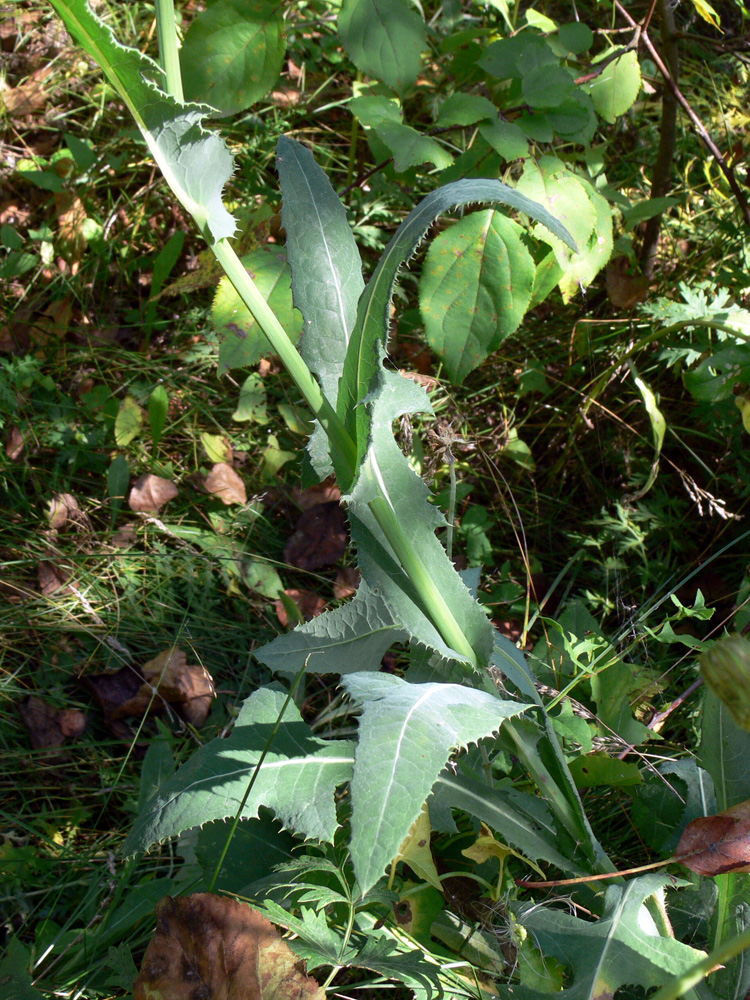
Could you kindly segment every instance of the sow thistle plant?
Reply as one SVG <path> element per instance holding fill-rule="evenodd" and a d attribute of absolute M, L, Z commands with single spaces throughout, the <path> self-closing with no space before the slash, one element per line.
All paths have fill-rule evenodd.
<path fill-rule="evenodd" d="M 542 205 L 497 180 L 465 180 L 441 186 L 420 202 L 399 226 L 365 287 L 356 245 L 341 202 L 307 147 L 285 137 L 278 144 L 278 166 L 294 302 L 304 318 L 299 352 L 231 247 L 236 222 L 221 200 L 233 158 L 219 136 L 204 126 L 211 107 L 183 101 L 171 0 L 157 5 L 162 66 L 120 42 L 83 0 L 50 0 L 72 35 L 98 63 L 130 111 L 175 197 L 189 211 L 227 276 L 304 397 L 316 421 L 308 449 L 311 465 L 321 479 L 334 471 L 345 501 L 363 581 L 352 601 L 274 640 L 255 655 L 292 688 L 270 683 L 245 700 L 230 735 L 201 747 L 143 806 L 123 847 L 130 856 L 197 828 L 200 846 L 207 823 L 223 832 L 207 888 L 212 891 L 240 824 L 267 809 L 312 851 L 269 880 L 276 889 L 287 879 L 301 908 L 299 918 L 269 897 L 264 907 L 273 920 L 296 932 L 295 949 L 314 967 L 360 966 L 402 981 L 422 996 L 443 989 L 434 969 L 376 926 L 371 914 L 396 898 L 385 887 L 386 872 L 400 856 L 438 889 L 441 879 L 429 856 L 430 829 L 457 833 L 454 810 L 473 817 L 508 844 L 514 856 L 548 864 L 573 878 L 614 873 L 614 866 L 592 832 L 559 738 L 523 653 L 495 631 L 435 534 L 445 521 L 398 446 L 391 427 L 403 415 L 432 412 L 425 390 L 385 366 L 389 310 L 396 277 L 440 214 L 462 206 L 501 205 L 523 214 L 576 254 L 573 237 Z M 670 983 L 703 956 L 674 938 L 655 898 L 670 879 L 651 873 L 588 896 L 595 923 L 554 911 L 518 911 L 515 917 L 551 955 L 574 967 L 574 984 L 561 995 L 575 997 L 612 996 L 621 982 L 648 987 Z M 360 710 L 357 740 L 318 738 L 301 717 L 291 693 L 305 673 L 339 673 L 343 690 Z M 500 752 L 514 756 L 537 791 L 520 791 L 493 778 L 493 760 Z M 397 643 L 409 648 L 404 678 L 378 672 L 384 652 Z M 548 971 L 533 974 L 529 965 L 523 985 L 498 988 L 507 996 L 533 997 Z M 404 845 L 418 820 L 428 852 L 419 863 Z M 324 884 L 304 882 L 308 872 L 327 875 Z"/>

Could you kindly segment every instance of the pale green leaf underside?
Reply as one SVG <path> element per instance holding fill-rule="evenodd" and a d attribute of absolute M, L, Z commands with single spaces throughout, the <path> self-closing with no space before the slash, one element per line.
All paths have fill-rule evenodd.
<path fill-rule="evenodd" d="M 629 51 L 607 65 L 599 76 L 589 84 L 588 89 L 595 108 L 604 120 L 612 124 L 631 107 L 638 95 L 641 85 L 641 72 L 637 52 Z"/>
<path fill-rule="evenodd" d="M 364 287 L 359 253 L 343 206 L 326 175 L 305 146 L 286 137 L 280 137 L 277 147 L 277 165 L 283 196 L 282 221 L 287 233 L 286 250 L 292 271 L 292 288 L 294 303 L 303 316 L 302 357 L 319 379 L 323 393 L 334 408 L 351 331 L 356 320 L 357 303 Z M 309 447 L 312 463 L 321 478 L 331 472 L 328 441 L 322 428 L 317 424 Z"/>
<path fill-rule="evenodd" d="M 353 599 L 341 607 L 325 613 L 277 638 L 256 652 L 255 656 L 272 671 L 279 674 L 294 676 L 306 662 L 308 673 L 335 673 L 346 674 L 355 671 L 378 671 L 383 655 L 394 643 L 405 641 L 410 637 L 394 618 L 380 595 L 374 593 L 363 580 Z"/>
<path fill-rule="evenodd" d="M 661 937 L 643 901 L 670 881 L 669 875 L 649 874 L 631 880 L 625 884 L 609 886 L 606 891 L 604 913 L 598 920 L 585 920 L 561 911 L 538 907 L 519 915 L 520 922 L 532 933 L 543 954 L 557 958 L 575 970 L 574 985 L 554 995 L 562 1000 L 596 1000 L 614 995 L 620 986 L 640 986 L 647 988 L 663 985 L 683 974 L 704 958 L 706 954 L 669 937 Z M 537 1000 L 538 992 L 523 987 L 501 988 L 501 995 L 520 1000 Z"/>
<path fill-rule="evenodd" d="M 351 785 L 352 805 L 352 830 L 351 853 L 360 890 L 365 893 L 384 873 L 386 867 L 394 857 L 453 750 L 496 732 L 504 720 L 523 711 L 527 706 L 514 702 L 501 700 L 486 692 L 451 684 L 411 684 L 394 676 L 382 674 L 353 674 L 342 679 L 343 686 L 362 707 L 355 767 Z"/>
<path fill-rule="evenodd" d="M 179 103 L 157 88 L 163 84 L 163 75 L 159 66 L 137 50 L 123 46 L 115 39 L 111 29 L 92 13 L 85 0 L 51 0 L 52 5 L 76 40 L 98 63 L 131 112 L 152 154 L 170 187 L 180 202 L 193 216 L 204 237 L 211 243 L 233 235 L 236 223 L 222 203 L 222 190 L 232 171 L 232 157 L 221 138 L 203 129 L 202 122 L 211 109 L 201 105 Z"/>
<path fill-rule="evenodd" d="M 151 799 L 146 808 L 138 817 L 124 845 L 125 855 L 146 850 L 168 838 L 211 821 L 234 817 L 286 698 L 285 692 L 264 687 L 246 699 L 230 737 L 215 739 L 199 749 Z M 256 818 L 260 805 L 271 809 L 284 826 L 309 839 L 331 841 L 337 825 L 334 798 L 336 788 L 350 779 L 354 759 L 352 743 L 344 741 L 325 742 L 314 737 L 291 702 L 242 812 L 242 818 Z"/>
<path fill-rule="evenodd" d="M 185 94 L 188 100 L 198 100 L 210 105 L 225 115 L 246 109 L 259 100 L 270 90 L 280 73 L 286 48 L 283 33 L 283 11 L 277 0 L 215 0 L 192 21 L 181 48 L 180 57 Z"/>

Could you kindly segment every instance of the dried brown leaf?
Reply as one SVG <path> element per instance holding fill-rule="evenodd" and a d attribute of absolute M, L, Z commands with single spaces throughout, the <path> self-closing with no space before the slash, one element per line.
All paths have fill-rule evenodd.
<path fill-rule="evenodd" d="M 131 489 L 128 500 L 129 506 L 133 511 L 147 513 L 156 513 L 170 500 L 178 495 L 178 489 L 172 481 L 152 474 L 147 474 L 140 477 L 135 483 Z"/>
<path fill-rule="evenodd" d="M 693 820 L 685 829 L 675 852 L 675 859 L 694 872 L 703 875 L 713 876 L 728 872 L 750 872 L 750 799 L 717 814 Z"/>
<path fill-rule="evenodd" d="M 52 72 L 51 67 L 44 67 L 33 72 L 23 84 L 0 91 L 0 99 L 9 116 L 19 118 L 43 109 L 47 102 L 47 93 L 43 85 L 44 81 Z"/>
<path fill-rule="evenodd" d="M 333 584 L 333 591 L 336 598 L 342 600 L 355 595 L 361 581 L 361 574 L 358 568 L 354 567 L 344 567 L 339 569 Z"/>
<path fill-rule="evenodd" d="M 202 666 L 188 664 L 185 653 L 177 647 L 171 647 L 147 662 L 140 670 L 127 666 L 113 672 L 86 677 L 86 683 L 97 699 L 108 722 L 130 717 L 140 717 L 147 711 L 158 712 L 164 709 L 165 703 L 174 705 L 185 719 L 196 727 L 201 726 L 207 718 L 215 691 L 211 676 Z"/>
<path fill-rule="evenodd" d="M 341 497 L 341 492 L 332 475 L 323 481 L 306 488 L 294 487 L 291 492 L 291 498 L 303 512 L 323 503 L 333 501 L 339 501 Z"/>
<path fill-rule="evenodd" d="M 12 425 L 6 434 L 5 445 L 6 456 L 12 461 L 17 461 L 21 456 L 24 450 L 25 442 L 21 431 L 16 425 Z"/>
<path fill-rule="evenodd" d="M 206 669 L 200 665 L 188 664 L 186 654 L 176 646 L 159 654 L 143 666 L 142 671 L 144 679 L 149 684 L 156 685 L 159 694 L 166 702 L 179 705 L 183 716 L 196 727 L 202 726 L 208 715 L 215 692 L 212 678 Z"/>
<path fill-rule="evenodd" d="M 157 929 L 146 950 L 140 972 L 134 987 L 134 1000 L 195 1000 L 198 996 L 218 1000 L 325 1000 L 325 992 L 315 980 L 305 974 L 303 965 L 270 922 L 247 905 L 227 898 L 205 893 L 178 898 L 166 897 L 156 907 Z"/>
<path fill-rule="evenodd" d="M 247 494 L 244 482 L 231 466 L 226 463 L 216 463 L 206 478 L 204 485 L 208 492 L 218 497 L 225 505 L 238 504 L 245 504 L 247 500 Z"/>
<path fill-rule="evenodd" d="M 40 591 L 43 596 L 48 596 L 60 590 L 64 587 L 67 593 L 66 584 L 70 577 L 70 573 L 54 562 L 48 559 L 39 561 L 38 570 L 38 578 Z"/>
<path fill-rule="evenodd" d="M 24 699 L 18 706 L 22 721 L 28 732 L 31 745 L 33 749 L 49 749 L 61 747 L 66 739 L 79 737 L 83 732 L 88 721 L 84 712 L 74 709 L 58 709 L 42 699 L 32 695 Z"/>
<path fill-rule="evenodd" d="M 287 541 L 284 551 L 285 562 L 304 570 L 314 570 L 323 567 L 333 565 L 343 556 L 346 547 L 347 537 L 346 517 L 343 509 L 337 501 L 331 501 L 324 503 L 319 503 L 302 514 L 293 533 Z"/>
<path fill-rule="evenodd" d="M 91 524 L 87 514 L 81 510 L 75 497 L 67 493 L 58 493 L 53 496 L 47 507 L 47 520 L 51 529 L 58 532 L 68 528 L 76 528 L 80 530 L 90 530 Z"/>
<path fill-rule="evenodd" d="M 641 275 L 633 275 L 629 273 L 630 264 L 626 256 L 620 256 L 608 264 L 606 271 L 606 283 L 608 296 L 613 306 L 631 311 L 638 303 L 645 301 L 648 297 L 649 285 L 648 279 Z"/>

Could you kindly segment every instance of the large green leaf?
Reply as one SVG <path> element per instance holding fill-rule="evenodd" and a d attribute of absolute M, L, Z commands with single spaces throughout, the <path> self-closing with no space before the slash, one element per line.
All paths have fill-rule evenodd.
<path fill-rule="evenodd" d="M 406 0 L 344 0 L 338 19 L 338 32 L 345 48 L 358 70 L 385 83 L 395 91 L 402 93 L 416 81 L 421 65 L 421 54 L 426 45 L 425 25 L 418 13 Z"/>
<path fill-rule="evenodd" d="M 530 302 L 535 272 L 534 262 L 522 239 L 523 230 L 519 225 L 495 210 L 470 214 L 437 237 L 429 246 L 420 281 L 420 308 L 429 344 L 443 361 L 451 381 L 457 385 L 511 334 L 517 329 Z"/>
<path fill-rule="evenodd" d="M 496 732 L 504 720 L 523 711 L 527 706 L 512 701 L 503 701 L 488 693 L 453 684 L 411 684 L 392 675 L 362 673 L 349 675 L 341 682 L 351 696 L 362 705 L 356 761 L 351 784 L 352 808 L 352 829 L 351 852 L 359 888 L 364 893 L 376 883 L 396 854 L 453 750 Z"/>
<path fill-rule="evenodd" d="M 586 248 L 596 225 L 597 214 L 583 182 L 558 159 L 553 156 L 544 156 L 539 161 L 527 160 L 517 188 L 527 196 L 547 208 L 569 231 L 578 248 Z M 564 244 L 557 236 L 549 234 L 548 229 L 536 224 L 533 233 L 553 247 L 560 266 L 567 267 L 576 250 L 570 250 L 570 244 Z"/>
<path fill-rule="evenodd" d="M 286 699 L 285 692 L 263 687 L 246 700 L 229 737 L 215 739 L 198 750 L 149 801 L 145 809 L 137 818 L 124 846 L 124 853 L 130 854 L 147 849 L 188 829 L 235 816 Z M 334 798 L 336 788 L 350 779 L 354 760 L 352 743 L 344 741 L 323 741 L 314 737 L 291 702 L 241 813 L 244 819 L 257 818 L 259 806 L 269 807 L 285 826 L 310 839 L 331 841 L 337 826 Z"/>
<path fill-rule="evenodd" d="M 255 365 L 270 349 L 267 338 L 227 277 L 223 277 L 219 282 L 212 306 L 212 321 L 221 339 L 219 354 L 219 375 L 231 369 Z M 261 293 L 294 343 L 299 340 L 302 323 L 301 314 L 293 308 L 291 288 L 291 273 L 283 247 L 271 247 L 255 250 L 242 257 L 242 262 Z"/>
<path fill-rule="evenodd" d="M 632 106 L 638 95 L 641 84 L 641 71 L 637 53 L 631 50 L 609 63 L 603 70 L 587 87 L 596 110 L 605 121 L 612 124 Z"/>
<path fill-rule="evenodd" d="M 286 137 L 280 137 L 277 148 L 277 165 L 283 196 L 282 221 L 287 233 L 286 250 L 292 271 L 292 289 L 295 307 L 302 313 L 304 326 L 301 353 L 309 367 L 318 377 L 325 395 L 334 407 L 352 328 L 356 320 L 357 303 L 364 287 L 359 253 L 343 206 L 325 174 L 306 147 Z M 321 427 L 317 424 L 310 446 L 311 460 L 322 477 L 330 471 L 328 441 Z"/>
<path fill-rule="evenodd" d="M 384 653 L 395 643 L 406 641 L 409 637 L 394 619 L 384 600 L 363 581 L 353 599 L 341 607 L 325 613 L 281 636 L 256 651 L 255 657 L 276 673 L 294 676 L 306 662 L 309 673 L 337 673 L 344 674 L 356 671 L 378 671 Z"/>
<path fill-rule="evenodd" d="M 433 801 L 438 810 L 457 809 L 479 818 L 500 834 L 502 839 L 532 860 L 543 860 L 575 876 L 585 875 L 589 873 L 559 850 L 557 832 L 549 811 L 542 799 L 510 789 L 494 789 L 461 773 L 455 774 L 445 771 L 439 777 L 430 800 L 431 810 Z"/>
<path fill-rule="evenodd" d="M 357 320 L 349 345 L 340 387 L 337 408 L 356 442 L 359 456 L 363 455 L 368 443 L 369 413 L 359 404 L 369 392 L 376 372 L 381 368 L 389 322 L 389 309 L 395 280 L 402 265 L 409 260 L 431 225 L 440 214 L 460 206 L 475 203 L 499 203 L 525 213 L 549 229 L 554 236 L 575 251 L 575 240 L 554 214 L 521 193 L 498 181 L 488 180 L 464 180 L 445 185 L 428 195 L 404 220 L 387 246 L 372 277 L 359 301 Z"/>
<path fill-rule="evenodd" d="M 608 886 L 605 896 L 604 912 L 598 920 L 585 920 L 558 909 L 534 906 L 518 914 L 519 921 L 532 935 L 545 956 L 552 956 L 575 970 L 573 985 L 553 995 L 561 1000 L 601 1000 L 614 996 L 620 986 L 640 986 L 646 989 L 666 984 L 703 959 L 706 954 L 669 937 L 662 937 L 644 901 L 671 881 L 669 875 L 649 874 L 631 880 L 624 885 Z M 538 992 L 522 986 L 500 987 L 500 996 L 521 1000 L 538 1000 Z"/>
<path fill-rule="evenodd" d="M 206 240 L 211 243 L 233 235 L 236 223 L 222 203 L 222 190 L 232 171 L 232 156 L 219 136 L 203 129 L 202 122 L 211 109 L 203 105 L 179 103 L 158 89 L 163 83 L 163 72 L 155 62 L 135 49 L 123 46 L 115 39 L 111 29 L 93 14 L 86 0 L 49 0 L 71 34 L 87 53 L 97 61 L 133 116 L 153 156 L 172 190 L 183 206 L 190 211 Z"/>
<path fill-rule="evenodd" d="M 180 57 L 185 94 L 188 100 L 203 101 L 225 115 L 246 109 L 265 95 L 274 84 L 281 70 L 286 47 L 283 35 L 283 7 L 277 0 L 214 0 L 192 22 L 183 42 Z"/>

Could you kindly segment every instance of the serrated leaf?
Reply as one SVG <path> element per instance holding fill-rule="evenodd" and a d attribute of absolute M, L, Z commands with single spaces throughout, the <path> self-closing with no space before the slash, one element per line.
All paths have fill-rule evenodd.
<path fill-rule="evenodd" d="M 208 103 L 225 116 L 245 109 L 266 95 L 280 74 L 286 47 L 283 35 L 283 9 L 277 0 L 215 0 L 193 20 L 186 34 L 180 53 L 180 60 L 186 99 Z"/>
<path fill-rule="evenodd" d="M 554 995 L 562 1000 L 601 1000 L 605 997 L 613 997 L 621 985 L 650 988 L 671 982 L 705 957 L 705 953 L 692 948 L 670 937 L 661 937 L 644 901 L 670 882 L 670 876 L 651 874 L 631 879 L 627 884 L 609 886 L 605 893 L 604 912 L 597 920 L 588 921 L 557 910 L 534 906 L 516 913 L 520 923 L 532 933 L 543 954 L 557 958 L 576 971 L 573 985 Z M 538 1000 L 538 992 L 519 986 L 500 988 L 500 995 L 518 1000 Z"/>
<path fill-rule="evenodd" d="M 212 306 L 212 321 L 221 341 L 219 352 L 219 375 L 231 369 L 255 365 L 270 349 L 269 342 L 227 277 L 223 277 L 219 282 Z M 284 248 L 269 247 L 253 251 L 242 257 L 242 263 L 294 344 L 299 341 L 302 327 L 302 316 L 293 306 L 291 283 L 291 271 Z"/>
<path fill-rule="evenodd" d="M 517 189 L 546 208 L 565 226 L 580 249 L 587 247 L 594 231 L 597 218 L 597 212 L 582 181 L 555 156 L 544 156 L 539 161 L 527 160 Z M 536 224 L 533 230 L 536 236 L 549 244 L 553 249 L 559 264 L 566 269 L 574 253 L 546 228 Z"/>
<path fill-rule="evenodd" d="M 335 928 L 329 925 L 324 910 L 315 911 L 309 907 L 301 907 L 299 918 L 273 900 L 267 898 L 260 909 L 275 923 L 290 930 L 297 936 L 288 942 L 295 953 L 306 960 L 308 969 L 312 970 L 324 965 L 342 965 L 355 964 L 357 955 L 356 949 L 348 945 L 342 933 Z"/>
<path fill-rule="evenodd" d="M 599 76 L 589 84 L 588 90 L 598 114 L 607 122 L 612 124 L 632 106 L 638 95 L 641 84 L 641 71 L 637 53 L 633 51 L 628 51 L 607 65 Z"/>
<path fill-rule="evenodd" d="M 352 812 L 351 854 L 360 890 L 364 893 L 376 883 L 398 851 L 452 751 L 497 731 L 504 720 L 523 711 L 527 706 L 514 702 L 501 700 L 488 693 L 452 684 L 411 684 L 392 675 L 359 673 L 347 675 L 341 682 L 349 694 L 362 705 L 356 760 L 351 784 Z"/>
<path fill-rule="evenodd" d="M 274 673 L 294 676 L 307 661 L 307 672 L 316 673 L 349 673 L 353 671 L 378 670 L 384 653 L 395 643 L 406 641 L 409 635 L 393 617 L 382 597 L 372 591 L 363 580 L 353 599 L 341 607 L 325 613 L 274 640 L 255 652 L 255 656 Z"/>
<path fill-rule="evenodd" d="M 442 213 L 456 207 L 473 203 L 499 203 L 526 213 L 548 228 L 558 238 L 574 248 L 576 243 L 564 226 L 547 209 L 499 181 L 483 180 L 462 180 L 443 186 L 426 197 L 401 224 L 386 248 L 371 279 L 359 301 L 356 324 L 349 345 L 339 391 L 337 409 L 356 442 L 360 457 L 367 446 L 369 415 L 359 404 L 369 392 L 376 372 L 381 368 L 385 340 L 389 326 L 389 311 L 393 288 L 399 269 L 411 256 L 436 218 Z"/>
<path fill-rule="evenodd" d="M 230 736 L 213 740 L 199 749 L 150 800 L 146 808 L 137 818 L 124 846 L 125 855 L 146 850 L 168 838 L 211 821 L 235 816 L 286 699 L 286 692 L 263 687 L 245 701 Z M 260 805 L 269 808 L 285 826 L 309 839 L 332 841 L 337 825 L 334 797 L 335 789 L 350 778 L 354 761 L 353 745 L 346 741 L 323 741 L 314 737 L 293 703 L 288 703 L 281 725 L 241 813 L 241 818 L 256 818 Z"/>
<path fill-rule="evenodd" d="M 371 419 L 370 442 L 355 486 L 348 499 L 352 538 L 357 551 L 363 579 L 383 598 L 394 621 L 416 641 L 439 653 L 445 659 L 467 661 L 448 644 L 425 610 L 411 581 L 402 568 L 368 504 L 377 497 L 385 497 L 400 524 L 409 525 L 409 542 L 418 553 L 425 570 L 440 592 L 480 662 L 487 662 L 494 635 L 485 614 L 455 570 L 434 530 L 445 523 L 440 511 L 429 502 L 429 488 L 414 472 L 393 437 L 392 424 L 402 414 L 430 410 L 430 404 L 421 386 L 381 367 L 375 378 L 372 394 L 365 402 Z"/>
<path fill-rule="evenodd" d="M 352 329 L 356 320 L 357 302 L 364 287 L 359 253 L 343 206 L 325 174 L 307 148 L 288 138 L 280 137 L 277 147 L 277 163 L 283 198 L 282 221 L 287 233 L 286 249 L 291 269 L 291 285 L 295 306 L 303 316 L 304 332 L 300 351 L 310 370 L 318 376 L 324 394 L 335 407 L 339 382 Z M 323 429 L 316 425 L 309 448 L 313 465 L 321 478 L 331 470 L 328 441 Z"/>
<path fill-rule="evenodd" d="M 517 329 L 530 302 L 535 272 L 534 263 L 521 238 L 523 231 L 520 226 L 497 211 L 490 210 L 469 215 L 441 234 L 432 242 L 427 253 L 420 281 L 419 303 L 428 342 L 444 363 L 451 381 L 457 385 L 511 334 Z"/>
<path fill-rule="evenodd" d="M 403 0 L 344 0 L 338 19 L 338 29 L 342 44 L 356 66 L 360 71 L 381 81 L 401 94 L 417 80 L 421 66 L 421 52 L 426 46 L 425 24 L 415 9 Z"/>
<path fill-rule="evenodd" d="M 232 171 L 232 157 L 220 136 L 204 130 L 202 123 L 210 109 L 202 105 L 179 103 L 159 89 L 163 84 L 163 72 L 155 62 L 137 50 L 123 46 L 115 39 L 111 29 L 93 14 L 86 0 L 51 0 L 52 5 L 76 40 L 98 63 L 130 111 L 165 179 L 180 202 L 193 216 L 200 230 L 209 243 L 233 236 L 236 222 L 222 204 L 222 190 Z"/>
<path fill-rule="evenodd" d="M 115 422 L 115 440 L 118 446 L 125 447 L 135 439 L 140 432 L 144 419 L 144 412 L 133 397 L 129 395 L 121 402 Z"/>

